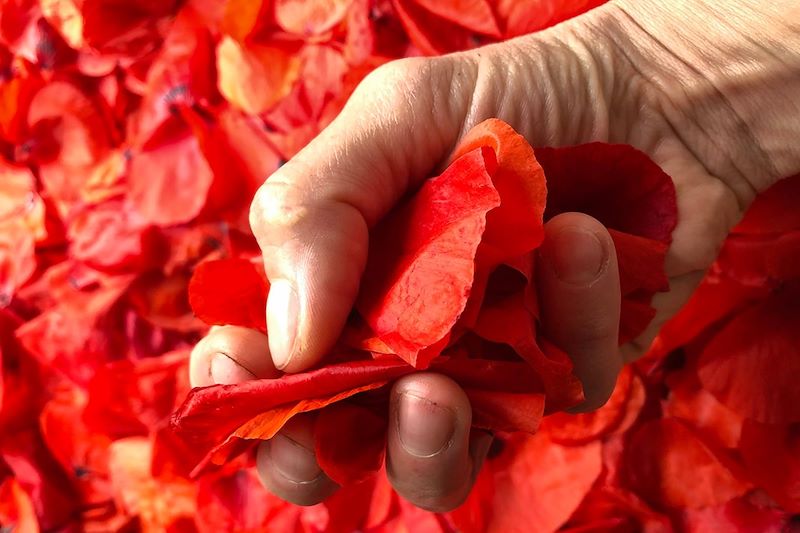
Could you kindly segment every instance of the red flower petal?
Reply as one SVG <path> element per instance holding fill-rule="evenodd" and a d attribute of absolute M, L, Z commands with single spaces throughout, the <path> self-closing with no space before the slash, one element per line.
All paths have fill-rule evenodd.
<path fill-rule="evenodd" d="M 148 227 L 137 213 L 121 200 L 112 200 L 97 204 L 77 214 L 70 222 L 67 234 L 71 241 L 70 251 L 72 256 L 99 270 L 110 271 L 144 271 L 149 265 L 158 264 L 159 243 L 152 229 Z"/>
<path fill-rule="evenodd" d="M 19 531 L 24 532 L 28 531 L 33 532 L 39 531 L 39 523 L 35 511 L 33 501 L 20 484 L 14 477 L 8 476 L 0 483 L 0 523 L 8 524 L 12 527 Z"/>
<path fill-rule="evenodd" d="M 782 280 L 793 280 L 800 279 L 800 231 L 796 231 L 784 235 L 777 239 L 772 249 L 772 253 L 767 256 L 767 267 L 770 274 L 773 279 Z"/>
<path fill-rule="evenodd" d="M 292 50 L 283 46 L 263 44 L 245 45 L 225 35 L 217 46 L 218 90 L 229 102 L 246 113 L 257 114 L 266 111 L 288 93 L 297 75 L 299 63 Z"/>
<path fill-rule="evenodd" d="M 190 221 L 199 214 L 206 202 L 209 189 L 213 181 L 213 174 L 202 152 L 198 141 L 185 126 L 180 127 L 176 125 L 176 132 L 161 142 L 150 142 L 131 156 L 128 178 L 128 197 L 146 221 L 157 225 L 166 226 Z"/>
<path fill-rule="evenodd" d="M 238 428 L 255 417 L 278 407 L 290 405 L 307 400 L 313 402 L 307 410 L 320 407 L 313 403 L 314 399 L 322 399 L 323 405 L 328 397 L 363 387 L 385 382 L 408 373 L 412 368 L 397 358 L 378 360 L 367 360 L 336 364 L 299 374 L 288 374 L 278 379 L 262 379 L 231 385 L 193 389 L 183 404 L 173 416 L 173 422 L 179 434 L 189 442 L 203 443 L 206 447 L 220 443 Z"/>
<path fill-rule="evenodd" d="M 693 368 L 688 368 L 680 372 L 669 375 L 666 381 L 671 393 L 664 404 L 664 411 L 666 415 L 683 420 L 698 430 L 707 438 L 728 448 L 737 448 L 740 438 L 743 420 L 740 416 L 724 406 L 709 392 L 702 388 Z"/>
<path fill-rule="evenodd" d="M 266 333 L 266 302 L 269 285 L 265 278 L 263 271 L 247 259 L 228 259 L 227 260 L 207 261 L 197 266 L 189 285 L 189 300 L 195 314 L 208 325 L 234 325 L 256 329 Z"/>
<path fill-rule="evenodd" d="M 437 55 L 458 50 L 464 50 L 473 47 L 478 43 L 472 39 L 474 33 L 452 21 L 446 20 L 421 7 L 415 0 L 393 0 L 392 3 L 398 15 L 411 42 L 423 53 L 429 55 Z"/>
<path fill-rule="evenodd" d="M 224 10 L 220 24 L 220 28 L 222 32 L 231 36 L 239 42 L 243 42 L 257 29 L 260 24 L 264 25 L 264 20 L 269 14 L 265 12 L 272 7 L 272 2 L 261 0 L 226 0 Z"/>
<path fill-rule="evenodd" d="M 698 374 L 704 387 L 725 405 L 742 417 L 768 423 L 782 423 L 800 421 L 800 388 L 796 387 L 800 379 L 800 310 L 797 304 L 800 293 L 796 290 L 785 289 L 736 316 L 719 331 L 703 350 L 699 363 Z"/>
<path fill-rule="evenodd" d="M 747 308 L 752 303 L 769 294 L 769 289 L 764 287 L 745 287 L 724 277 L 715 276 L 706 278 L 678 314 L 673 317 L 661 330 L 651 350 L 655 355 L 662 355 L 687 344 L 696 338 L 702 333 L 733 314 Z"/>
<path fill-rule="evenodd" d="M 781 180 L 757 197 L 748 209 L 745 217 L 733 230 L 733 234 L 779 234 L 800 229 L 800 212 L 797 208 L 800 203 L 800 174 Z"/>
<path fill-rule="evenodd" d="M 84 38 L 92 46 L 109 54 L 117 53 L 135 55 L 147 52 L 158 46 L 164 27 L 165 18 L 173 14 L 179 4 L 178 0 L 156 1 L 152 0 L 140 1 L 133 5 L 121 4 L 116 0 L 86 0 L 81 7 L 84 20 Z"/>
<path fill-rule="evenodd" d="M 45 446 L 38 428 L 34 427 L 5 434 L 0 449 L 0 456 L 25 491 L 30 495 L 40 528 L 47 530 L 58 530 L 62 528 L 69 530 L 73 521 L 77 520 L 79 511 L 79 500 L 75 488 L 66 474 Z"/>
<path fill-rule="evenodd" d="M 413 367 L 393 356 L 334 364 L 300 374 L 289 374 L 277 379 L 262 379 L 234 385 L 194 389 L 173 418 L 173 425 L 178 433 L 199 455 L 208 454 L 194 472 L 202 471 L 209 463 L 222 464 L 247 449 L 248 444 L 241 440 L 268 439 L 275 435 L 291 417 L 302 412 L 315 411 L 363 392 L 381 387 L 391 381 L 414 371 Z M 532 432 L 536 430 L 543 408 L 544 397 L 538 387 L 535 374 L 526 363 L 472 359 L 444 359 L 434 361 L 431 370 L 449 376 L 465 389 L 474 403 L 475 425 L 492 431 L 517 430 Z"/>
<path fill-rule="evenodd" d="M 370 410 L 360 406 L 346 403 L 337 403 L 322 410 L 317 417 L 314 426 L 315 450 L 320 467 L 332 480 L 342 486 L 362 481 L 379 470 L 382 466 L 385 448 L 386 431 L 388 426 L 385 416 L 379 416 Z"/>
<path fill-rule="evenodd" d="M 621 287 L 623 295 L 627 296 L 639 291 L 647 293 L 663 292 L 669 289 L 668 279 L 663 271 L 663 267 L 668 245 L 662 242 L 610 229 L 609 232 L 614 242 L 619 264 Z"/>
<path fill-rule="evenodd" d="M 675 189 L 671 178 L 645 154 L 630 146 L 599 143 L 590 143 L 576 146 L 561 148 L 540 148 L 536 150 L 536 155 L 545 172 L 549 193 L 545 219 L 551 218 L 559 213 L 577 211 L 589 214 L 611 229 L 630 234 L 667 243 L 671 242 L 671 235 L 677 221 L 677 209 Z"/>
<path fill-rule="evenodd" d="M 454 153 L 453 159 L 479 147 L 488 147 L 494 151 L 498 166 L 492 173 L 492 182 L 500 197 L 500 206 L 489 212 L 486 218 L 486 228 L 479 251 L 480 267 L 492 268 L 500 263 L 515 260 L 537 248 L 543 239 L 543 218 L 547 193 L 545 174 L 533 150 L 524 138 L 505 123 L 497 119 L 488 119 L 473 127 L 460 142 Z"/>
<path fill-rule="evenodd" d="M 466 533 L 480 532 L 491 533 L 528 533 L 532 531 L 555 531 L 567 521 L 601 473 L 601 446 L 598 441 L 584 446 L 570 447 L 562 446 L 550 441 L 543 432 L 532 437 L 519 435 L 510 438 L 500 456 L 487 461 L 478 479 L 476 488 L 465 503 L 450 515 L 458 528 Z"/>
<path fill-rule="evenodd" d="M 537 372 L 533 382 L 540 383 L 547 396 L 547 413 L 566 408 L 578 403 L 583 399 L 581 382 L 572 374 L 573 365 L 568 355 L 544 339 L 537 340 L 534 319 L 525 308 L 520 292 L 508 298 L 484 307 L 475 326 L 474 332 L 489 341 L 506 344 L 512 347 L 518 356 L 529 364 Z M 539 347 L 540 342 L 544 350 Z"/>
<path fill-rule="evenodd" d="M 584 444 L 613 432 L 622 422 L 626 416 L 628 403 L 633 399 L 635 385 L 633 380 L 638 379 L 630 367 L 626 367 L 620 374 L 614 391 L 606 404 L 594 412 L 578 414 L 556 413 L 549 416 L 543 421 L 542 430 L 547 432 L 552 440 L 561 444 L 574 445 Z"/>
<path fill-rule="evenodd" d="M 498 18 L 505 26 L 504 37 L 508 38 L 523 35 L 544 29 L 581 14 L 608 1 L 606 0 L 496 0 L 494 3 Z"/>
<path fill-rule="evenodd" d="M 346 389 L 338 393 L 290 402 L 276 406 L 261 413 L 244 423 L 232 433 L 232 437 L 249 440 L 266 440 L 271 438 L 295 415 L 306 412 L 317 411 L 358 394 L 379 388 L 386 384 L 386 381 L 376 381 L 355 387 Z"/>
<path fill-rule="evenodd" d="M 327 531 L 327 515 L 324 506 L 302 507 L 291 504 L 268 492 L 259 480 L 254 468 L 229 471 L 219 476 L 206 476 L 197 481 L 197 514 L 194 523 L 184 529 L 175 528 L 171 531 L 179 532 L 196 530 L 202 533 L 278 531 L 282 533 L 306 533 L 312 531 Z"/>
<path fill-rule="evenodd" d="M 198 141 L 200 148 L 214 175 L 201 216 L 205 219 L 221 217 L 231 221 L 233 227 L 240 227 L 248 233 L 251 229 L 244 216 L 258 188 L 278 167 L 279 157 L 256 122 L 233 110 L 220 113 L 214 122 L 192 110 L 182 109 L 182 116 L 191 128 Z"/>
<path fill-rule="evenodd" d="M 695 508 L 723 504 L 732 498 L 743 494 L 749 488 L 748 484 L 740 480 L 726 465 L 724 458 L 718 455 L 704 442 L 682 423 L 672 419 L 657 419 L 644 424 L 632 437 L 626 447 L 625 478 L 636 491 L 655 505 L 678 508 Z"/>
<path fill-rule="evenodd" d="M 414 0 L 416 4 L 441 18 L 474 32 L 496 37 L 501 35 L 490 2 L 486 0 Z"/>
<path fill-rule="evenodd" d="M 800 278 L 800 231 L 794 231 L 779 235 L 747 234 L 734 234 L 727 239 L 717 260 L 717 267 L 727 276 L 744 285 L 755 287 L 771 286 L 777 282 L 791 280 Z"/>
<path fill-rule="evenodd" d="M 569 523 L 574 525 L 561 530 L 565 533 L 605 533 L 609 531 L 630 533 L 644 531 L 651 533 L 672 533 L 673 529 L 668 517 L 655 511 L 643 502 L 634 494 L 618 487 L 596 486 L 586 497 L 577 511 L 570 519 Z"/>
<path fill-rule="evenodd" d="M 187 530 L 187 525 L 192 523 L 192 518 L 196 512 L 195 488 L 189 480 L 177 477 L 154 478 L 150 466 L 152 461 L 153 447 L 152 441 L 146 437 L 131 437 L 116 440 L 110 445 L 108 461 L 110 483 L 113 497 L 123 512 L 130 515 L 139 515 L 142 530 Z"/>
<path fill-rule="evenodd" d="M 275 0 L 274 4 L 275 14 L 275 19 L 279 26 L 288 32 L 303 36 L 310 36 L 322 34 L 330 30 L 336 25 L 341 22 L 353 0 Z"/>
<path fill-rule="evenodd" d="M 493 431 L 521 431 L 529 433 L 535 433 L 539 427 L 540 422 L 544 413 L 545 395 L 541 393 L 529 393 L 529 394 L 479 390 L 466 388 L 465 391 L 469 399 L 472 410 L 472 422 L 473 426 Z"/>
<path fill-rule="evenodd" d="M 370 253 L 356 307 L 375 333 L 401 357 L 416 367 L 425 368 L 438 353 L 428 353 L 420 359 L 421 351 L 443 339 L 454 326 L 465 307 L 474 278 L 474 258 L 484 230 L 486 213 L 498 205 L 500 199 L 492 183 L 491 174 L 496 166 L 492 152 L 487 149 L 476 149 L 456 160 L 441 176 L 428 180 L 411 200 L 389 215 L 371 234 Z M 432 291 L 433 285 L 443 289 Z"/>
<path fill-rule="evenodd" d="M 704 533 L 710 531 L 731 531 L 769 533 L 783 533 L 790 529 L 787 513 L 767 505 L 756 505 L 747 498 L 735 498 L 723 505 L 698 509 L 688 509 L 683 513 L 682 522 L 682 530 L 688 533 Z"/>
<path fill-rule="evenodd" d="M 766 425 L 751 421 L 745 421 L 742 431 L 740 448 L 748 473 L 753 481 L 764 488 L 787 512 L 800 513 L 800 425 Z"/>

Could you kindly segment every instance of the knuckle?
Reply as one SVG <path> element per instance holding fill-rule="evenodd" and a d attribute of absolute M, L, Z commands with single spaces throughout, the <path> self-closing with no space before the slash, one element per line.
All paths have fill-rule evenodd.
<path fill-rule="evenodd" d="M 249 219 L 251 228 L 259 239 L 263 238 L 268 239 L 273 232 L 294 228 L 298 226 L 308 213 L 307 196 L 300 188 L 288 181 L 282 179 L 278 176 L 274 176 L 261 186 L 255 196 L 250 208 Z"/>
<path fill-rule="evenodd" d="M 404 84 L 413 79 L 417 79 L 426 69 L 430 63 L 430 60 L 425 58 L 404 58 L 391 61 L 384 64 L 370 72 L 364 79 L 360 85 L 365 88 L 390 87 L 400 84 Z"/>
<path fill-rule="evenodd" d="M 385 63 L 368 74 L 357 87 L 349 104 L 361 107 L 365 105 L 374 105 L 388 109 L 404 108 L 410 99 L 419 94 L 421 89 L 429 84 L 430 75 L 434 60 L 427 58 L 404 58 Z"/>

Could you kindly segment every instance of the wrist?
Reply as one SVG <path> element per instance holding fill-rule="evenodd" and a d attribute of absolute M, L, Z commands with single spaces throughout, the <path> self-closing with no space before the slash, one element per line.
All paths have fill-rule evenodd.
<path fill-rule="evenodd" d="M 800 171 L 800 104 L 797 97 L 800 92 L 800 7 L 795 0 L 779 0 L 768 3 L 735 0 L 711 3 L 704 0 L 677 0 L 670 2 L 631 0 L 616 0 L 600 8 L 594 18 L 594 24 L 617 49 L 621 59 L 657 92 L 662 112 L 677 134 L 693 148 L 710 173 L 723 177 L 742 199 L 765 189 L 777 180 Z"/>

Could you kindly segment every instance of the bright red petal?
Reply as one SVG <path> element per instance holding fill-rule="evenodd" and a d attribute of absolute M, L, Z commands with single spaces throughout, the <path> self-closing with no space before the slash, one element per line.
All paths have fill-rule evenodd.
<path fill-rule="evenodd" d="M 544 413 L 545 395 L 540 393 L 522 394 L 477 390 L 467 388 L 465 391 L 469 399 L 472 410 L 472 422 L 473 426 L 493 431 L 521 431 L 534 434 L 537 430 Z"/>
<path fill-rule="evenodd" d="M 150 143 L 132 154 L 128 179 L 128 196 L 145 221 L 158 225 L 166 226 L 188 222 L 199 214 L 206 202 L 208 192 L 213 180 L 213 174 L 202 152 L 197 139 L 186 128 L 160 143 Z"/>
<path fill-rule="evenodd" d="M 410 40 L 423 54 L 434 55 L 472 48 L 478 43 L 472 39 L 474 33 L 453 22 L 442 18 L 421 7 L 415 0 L 393 0 L 392 3 L 405 30 Z"/>
<path fill-rule="evenodd" d="M 543 432 L 532 437 L 519 435 L 511 437 L 498 457 L 488 460 L 484 465 L 485 472 L 481 477 L 491 477 L 490 490 L 478 491 L 458 510 L 451 515 L 458 528 L 468 532 L 483 531 L 489 533 L 528 533 L 532 531 L 555 531 L 567 521 L 583 499 L 600 474 L 602 468 L 600 443 L 596 442 L 583 446 L 567 447 L 551 442 Z M 475 527 L 476 517 L 483 523 L 483 527 Z M 479 480 L 479 485 L 487 482 Z"/>
<path fill-rule="evenodd" d="M 734 448 L 738 446 L 741 433 L 743 420 L 740 416 L 723 405 L 709 392 L 703 388 L 696 376 L 694 369 L 688 368 L 681 372 L 672 374 L 667 377 L 667 384 L 670 390 L 670 394 L 664 404 L 664 411 L 666 415 L 683 420 L 701 432 L 708 438 L 717 443 L 728 448 Z"/>
<path fill-rule="evenodd" d="M 420 6 L 432 13 L 448 21 L 475 32 L 499 38 L 500 32 L 489 0 L 413 0 Z"/>
<path fill-rule="evenodd" d="M 541 30 L 583 13 L 606 2 L 608 0 L 494 0 L 494 4 L 498 17 L 505 29 L 503 37 L 508 38 L 523 35 Z"/>
<path fill-rule="evenodd" d="M 386 434 L 388 423 L 385 416 L 379 416 L 367 408 L 347 403 L 338 403 L 327 407 L 321 411 L 315 421 L 314 430 L 316 456 L 322 470 L 335 482 L 342 486 L 362 481 L 379 470 L 383 463 Z"/>
<path fill-rule="evenodd" d="M 624 473 L 628 483 L 641 495 L 654 505 L 676 508 L 695 508 L 723 504 L 732 498 L 744 494 L 749 487 L 747 483 L 739 479 L 726 464 L 723 456 L 717 454 L 685 425 L 673 419 L 656 419 L 645 424 L 634 434 L 626 447 L 626 458 Z"/>
<path fill-rule="evenodd" d="M 494 155 L 487 149 L 476 149 L 456 160 L 441 176 L 428 180 L 409 202 L 397 209 L 372 231 L 369 258 L 356 307 L 375 333 L 400 356 L 416 367 L 425 368 L 436 353 L 427 353 L 424 359 L 419 357 L 422 350 L 437 343 L 449 333 L 464 310 L 474 278 L 475 256 L 485 228 L 487 212 L 499 205 L 500 199 L 492 183 L 491 175 L 495 167 Z"/>
<path fill-rule="evenodd" d="M 266 333 L 266 303 L 269 286 L 262 270 L 246 259 L 227 259 L 201 263 L 196 269 L 189 285 L 189 300 L 195 314 L 208 325 L 234 325 L 256 329 Z"/>
<path fill-rule="evenodd" d="M 559 148 L 540 148 L 536 150 L 536 155 L 545 172 L 549 193 L 545 219 L 549 219 L 560 213 L 576 211 L 589 214 L 611 229 L 667 243 L 671 242 L 671 234 L 677 222 L 677 209 L 675 188 L 671 178 L 645 154 L 630 146 L 599 143 L 595 142 L 571 147 Z"/>
<path fill-rule="evenodd" d="M 800 308 L 797 304 L 800 291 L 786 289 L 734 317 L 708 344 L 703 351 L 699 363 L 698 374 L 704 387 L 725 405 L 741 416 L 766 423 L 783 423 L 800 421 L 800 389 L 797 385 L 800 380 Z"/>
<path fill-rule="evenodd" d="M 580 414 L 556 413 L 549 416 L 543 421 L 542 430 L 547 432 L 552 440 L 561 444 L 574 445 L 587 443 L 611 433 L 621 424 L 627 413 L 627 406 L 634 392 L 634 381 L 636 377 L 631 367 L 626 367 L 620 375 L 614 391 L 606 404 L 597 410 L 592 412 Z"/>
<path fill-rule="evenodd" d="M 409 372 L 411 367 L 399 359 L 386 358 L 379 360 L 367 360 L 336 364 L 299 374 L 288 374 L 278 379 L 259 379 L 238 384 L 193 389 L 184 403 L 173 416 L 173 423 L 179 434 L 189 443 L 193 443 L 206 451 L 223 441 L 238 428 L 252 419 L 275 408 L 290 409 L 298 402 L 307 401 L 313 402 L 307 410 L 318 408 L 330 402 L 323 401 L 323 405 L 314 405 L 314 399 L 323 399 L 363 387 L 392 380 Z M 278 424 L 270 422 L 270 431 L 279 429 L 287 418 L 283 416 Z"/>
<path fill-rule="evenodd" d="M 454 158 L 480 147 L 490 148 L 494 151 L 498 166 L 492 173 L 492 181 L 500 197 L 500 206 L 488 213 L 486 220 L 486 228 L 479 252 L 479 263 L 482 268 L 492 268 L 500 263 L 515 260 L 537 248 L 543 239 L 543 218 L 547 193 L 545 174 L 528 142 L 507 124 L 497 119 L 489 119 L 473 127 L 461 141 L 455 151 Z"/>
<path fill-rule="evenodd" d="M 743 427 L 740 448 L 748 473 L 755 483 L 762 487 L 786 510 L 793 513 L 800 513 L 800 425 L 767 425 L 747 420 Z"/>
<path fill-rule="evenodd" d="M 772 533 L 783 533 L 792 529 L 789 525 L 790 517 L 783 511 L 764 504 L 759 505 L 754 503 L 747 497 L 733 499 L 723 505 L 698 509 L 688 509 L 683 513 L 682 522 L 682 530 L 688 533 L 704 533 L 710 531 L 726 531 Z"/>
<path fill-rule="evenodd" d="M 757 197 L 749 208 L 743 220 L 734 228 L 733 233 L 738 234 L 779 234 L 800 229 L 800 212 L 797 208 L 800 203 L 800 174 L 781 180 Z"/>

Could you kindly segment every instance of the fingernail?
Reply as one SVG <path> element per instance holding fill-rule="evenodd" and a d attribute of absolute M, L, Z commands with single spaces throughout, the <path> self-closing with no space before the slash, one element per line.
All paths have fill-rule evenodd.
<path fill-rule="evenodd" d="M 212 379 L 215 384 L 235 384 L 250 380 L 256 379 L 255 374 L 240 365 L 226 354 L 219 352 L 212 357 L 210 364 L 210 374 Z"/>
<path fill-rule="evenodd" d="M 419 457 L 430 457 L 436 455 L 449 446 L 452 441 L 456 426 L 456 417 L 454 412 L 413 394 L 407 392 L 400 393 L 397 418 L 397 428 L 399 440 L 402 446 L 409 454 Z"/>
<path fill-rule="evenodd" d="M 292 358 L 297 330 L 299 306 L 297 294 L 291 283 L 285 280 L 278 280 L 270 286 L 267 307 L 267 323 L 270 349 L 272 358 L 277 369 L 281 370 L 287 366 Z"/>
<path fill-rule="evenodd" d="M 270 458 L 275 471 L 290 481 L 297 483 L 309 483 L 315 481 L 322 473 L 313 452 L 290 438 L 280 434 L 268 441 Z"/>
<path fill-rule="evenodd" d="M 575 285 L 586 285 L 596 280 L 604 269 L 608 261 L 606 247 L 596 234 L 579 228 L 566 227 L 546 241 L 544 254 L 552 266 L 556 275 L 561 281 Z"/>

